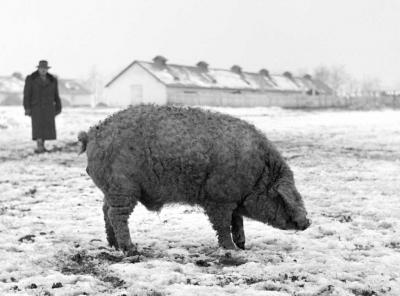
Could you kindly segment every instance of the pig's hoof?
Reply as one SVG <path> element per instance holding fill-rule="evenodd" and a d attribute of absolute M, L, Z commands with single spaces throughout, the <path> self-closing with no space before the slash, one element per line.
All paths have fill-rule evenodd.
<path fill-rule="evenodd" d="M 122 260 L 123 263 L 137 263 L 141 261 L 142 259 L 142 257 L 138 255 L 134 256 L 128 256 L 123 259 Z"/>
<path fill-rule="evenodd" d="M 114 247 L 117 251 L 119 248 L 119 247 L 117 243 L 110 243 L 109 241 L 109 246 L 112 247 Z"/>
<path fill-rule="evenodd" d="M 108 235 L 107 238 L 108 243 L 110 247 L 113 247 L 118 250 L 119 248 L 119 246 L 116 239 L 114 235 L 110 236 L 112 235 Z"/>
<path fill-rule="evenodd" d="M 236 249 L 235 245 L 231 242 L 227 243 L 224 243 L 220 246 L 224 249 L 229 250 L 234 250 Z"/>
<path fill-rule="evenodd" d="M 237 247 L 243 250 L 245 250 L 245 242 L 237 242 L 239 243 L 235 243 Z"/>
<path fill-rule="evenodd" d="M 131 248 L 129 249 L 124 251 L 124 255 L 127 257 L 137 256 L 140 255 L 136 248 Z"/>

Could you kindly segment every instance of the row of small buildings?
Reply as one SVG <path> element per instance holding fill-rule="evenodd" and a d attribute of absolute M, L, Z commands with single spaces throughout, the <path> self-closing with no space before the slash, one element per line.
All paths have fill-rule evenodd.
<path fill-rule="evenodd" d="M 134 61 L 125 68 L 106 84 L 104 104 L 111 106 L 118 106 L 135 105 L 141 103 L 196 105 L 227 106 L 261 106 L 286 105 L 281 102 L 309 100 L 318 96 L 330 96 L 334 94 L 333 90 L 321 81 L 314 79 L 309 75 L 301 77 L 293 76 L 289 71 L 282 74 L 271 74 L 267 69 L 261 69 L 258 73 L 244 71 L 237 64 L 228 69 L 220 69 L 210 68 L 206 62 L 202 61 L 193 66 L 181 65 L 167 63 L 167 58 L 157 55 L 151 62 L 145 61 Z"/>

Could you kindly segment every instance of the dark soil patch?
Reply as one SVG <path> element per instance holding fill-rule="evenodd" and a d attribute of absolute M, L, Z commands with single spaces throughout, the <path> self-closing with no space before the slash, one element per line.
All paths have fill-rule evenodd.
<path fill-rule="evenodd" d="M 378 294 L 378 293 L 372 290 L 365 290 L 353 289 L 352 292 L 354 295 L 359 296 L 377 296 Z"/>
<path fill-rule="evenodd" d="M 35 235 L 29 234 L 30 235 L 26 235 L 18 239 L 19 242 L 26 242 L 26 241 L 30 242 L 34 242 L 35 241 L 34 237 L 35 239 Z"/>
<path fill-rule="evenodd" d="M 63 143 L 60 145 L 56 145 L 52 147 L 53 148 L 47 151 L 50 153 L 58 152 L 73 153 L 77 153 L 80 151 L 79 142 L 77 141 L 75 142 L 67 142 Z"/>
<path fill-rule="evenodd" d="M 208 267 L 212 265 L 211 264 L 204 260 L 198 260 L 194 263 L 198 266 L 204 267 Z"/>
<path fill-rule="evenodd" d="M 116 276 L 110 273 L 107 268 L 110 262 L 114 263 L 122 261 L 123 257 L 117 256 L 106 252 L 102 252 L 98 254 L 90 255 L 85 251 L 78 251 L 78 252 L 63 259 L 60 267 L 62 274 L 88 274 L 93 276 L 103 281 L 103 282 L 110 283 L 115 289 L 122 286 L 126 283 Z"/>
<path fill-rule="evenodd" d="M 122 256 L 116 256 L 111 254 L 107 252 L 102 252 L 97 255 L 98 260 L 99 259 L 104 260 L 111 262 L 117 263 L 122 261 L 124 257 Z"/>
<path fill-rule="evenodd" d="M 397 250 L 400 250 L 400 241 L 392 241 L 392 242 L 385 244 L 385 247 Z"/>
<path fill-rule="evenodd" d="M 351 215 L 350 214 L 332 213 L 322 213 L 321 215 L 325 217 L 333 218 L 334 219 L 342 223 L 348 223 L 353 221 L 353 219 Z"/>
<path fill-rule="evenodd" d="M 241 258 L 228 257 L 224 256 L 219 259 L 219 264 L 226 266 L 239 266 L 246 263 L 248 262 L 245 259 Z"/>
<path fill-rule="evenodd" d="M 62 283 L 60 282 L 56 282 L 58 283 L 53 283 L 52 285 L 52 289 L 60 288 L 63 287 Z"/>

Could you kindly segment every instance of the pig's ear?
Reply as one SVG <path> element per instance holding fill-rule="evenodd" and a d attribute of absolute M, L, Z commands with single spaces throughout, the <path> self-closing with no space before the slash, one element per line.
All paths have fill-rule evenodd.
<path fill-rule="evenodd" d="M 295 198 L 296 198 L 293 192 L 292 186 L 289 184 L 282 184 L 278 186 L 276 190 L 282 199 L 284 203 L 289 209 L 294 207 L 295 205 Z"/>

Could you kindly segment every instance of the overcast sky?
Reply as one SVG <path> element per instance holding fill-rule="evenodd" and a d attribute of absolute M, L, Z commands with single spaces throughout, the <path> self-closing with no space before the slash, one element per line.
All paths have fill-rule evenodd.
<path fill-rule="evenodd" d="M 194 64 L 201 60 L 207 61 L 211 67 L 226 68 L 238 63 L 246 71 L 257 71 L 263 67 L 276 74 L 288 70 L 294 72 L 310 72 L 319 65 L 343 65 L 349 73 L 359 79 L 378 77 L 386 87 L 400 87 L 400 1 L 396 0 L 231 0 L 125 0 L 91 0 L 70 0 L 66 1 L 44 0 L 0 0 L 0 75 L 6 75 L 19 70 L 25 75 L 34 70 L 39 59 L 48 59 L 54 73 L 67 78 L 84 78 L 94 66 L 106 77 L 110 77 L 134 60 L 151 60 L 157 53 L 165 56 L 170 63 L 185 64 Z"/>

